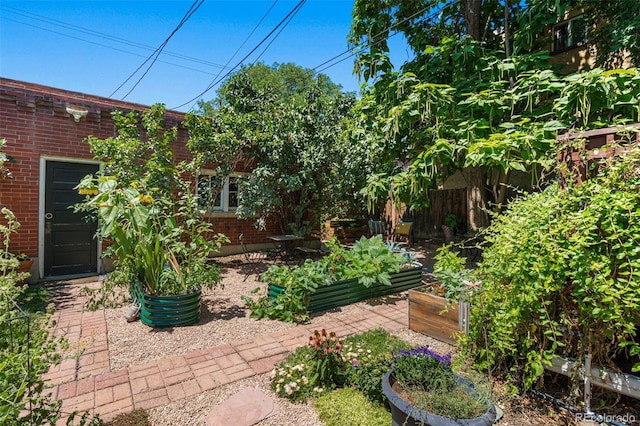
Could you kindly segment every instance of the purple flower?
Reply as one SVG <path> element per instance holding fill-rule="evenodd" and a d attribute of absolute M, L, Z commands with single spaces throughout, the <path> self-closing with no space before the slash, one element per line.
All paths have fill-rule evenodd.
<path fill-rule="evenodd" d="M 423 346 L 410 349 L 402 349 L 395 352 L 394 358 L 406 357 L 427 358 L 433 358 L 439 361 L 443 366 L 447 368 L 451 366 L 451 354 L 441 355 L 429 349 L 428 350 L 428 346 Z"/>
<path fill-rule="evenodd" d="M 352 366 L 357 367 L 361 366 L 360 365 L 360 362 L 358 360 L 355 359 L 351 360 L 351 362 Z"/>

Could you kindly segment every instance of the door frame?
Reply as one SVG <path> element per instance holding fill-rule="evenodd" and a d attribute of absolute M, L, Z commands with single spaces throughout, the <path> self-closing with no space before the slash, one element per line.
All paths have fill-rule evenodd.
<path fill-rule="evenodd" d="M 78 164 L 89 164 L 98 165 L 101 170 L 103 164 L 96 160 L 56 156 L 42 155 L 40 158 L 39 183 L 38 208 L 38 273 L 39 279 L 44 279 L 44 271 L 45 241 L 44 234 L 45 222 L 44 218 L 45 212 L 45 200 L 46 172 L 47 162 L 51 161 Z M 100 274 L 102 270 L 102 241 L 97 238 L 97 273 Z"/>

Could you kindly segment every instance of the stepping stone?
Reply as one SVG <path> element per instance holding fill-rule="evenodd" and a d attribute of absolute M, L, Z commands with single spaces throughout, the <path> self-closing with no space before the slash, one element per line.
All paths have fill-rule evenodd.
<path fill-rule="evenodd" d="M 206 417 L 206 426 L 251 426 L 261 421 L 278 413 L 279 409 L 273 398 L 258 389 L 252 388 L 244 388 L 213 409 Z"/>

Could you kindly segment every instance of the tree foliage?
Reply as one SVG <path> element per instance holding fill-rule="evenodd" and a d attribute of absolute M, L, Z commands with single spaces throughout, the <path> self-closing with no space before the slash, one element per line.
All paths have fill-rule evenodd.
<path fill-rule="evenodd" d="M 279 218 L 282 231 L 305 234 L 318 225 L 321 217 L 351 210 L 363 201 L 356 198 L 358 185 L 369 170 L 368 157 L 362 145 L 349 146 L 343 137 L 346 119 L 351 119 L 350 112 L 354 102 L 354 95 L 341 93 L 340 87 L 323 75 L 315 76 L 313 72 L 290 64 L 273 65 L 256 64 L 244 68 L 229 79 L 221 88 L 215 101 L 201 104 L 202 119 L 192 116 L 189 120 L 209 121 L 202 128 L 196 149 L 202 156 L 202 164 L 229 165 L 228 158 L 243 155 L 250 157 L 255 167 L 242 186 L 237 213 L 243 217 L 264 218 L 271 215 Z M 221 146 L 231 147 L 227 151 L 234 153 L 224 158 L 214 157 Z M 230 170 L 218 168 L 222 177 L 227 176 Z"/>
<path fill-rule="evenodd" d="M 513 171 L 535 173 L 551 166 L 554 161 L 555 136 L 558 130 L 592 128 L 637 118 L 638 90 L 638 74 L 636 70 L 605 72 L 598 70 L 582 75 L 562 77 L 550 68 L 546 51 L 531 53 L 535 32 L 563 15 L 570 2 L 535 2 L 510 4 L 505 18 L 504 3 L 493 1 L 480 2 L 404 1 L 355 1 L 354 17 L 350 39 L 359 52 L 355 69 L 370 83 L 364 90 L 360 108 L 370 117 L 362 122 L 369 124 L 370 140 L 378 153 L 378 167 L 370 178 L 364 192 L 371 198 L 386 196 L 384 189 L 392 189 L 396 202 L 404 202 L 414 209 L 426 206 L 428 191 L 457 171 L 462 171 L 467 181 L 468 211 L 477 215 L 468 217 L 470 229 L 477 229 L 487 224 L 487 218 L 477 213 L 485 207 L 487 194 L 494 209 L 499 211 L 505 200 L 506 186 Z M 402 64 L 391 64 L 387 40 L 392 34 L 391 28 L 405 36 L 414 57 Z M 470 15 L 479 16 L 483 30 L 478 33 L 468 21 Z M 504 40 L 512 41 L 514 54 L 506 55 Z M 511 33 L 504 34 L 505 22 L 513 28 Z"/>

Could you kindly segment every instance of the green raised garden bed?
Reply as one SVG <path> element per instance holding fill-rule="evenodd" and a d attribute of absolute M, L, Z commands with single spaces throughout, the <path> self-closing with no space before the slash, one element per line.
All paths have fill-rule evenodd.
<path fill-rule="evenodd" d="M 190 325 L 198 322 L 200 318 L 200 306 L 201 290 L 189 294 L 166 296 L 151 295 L 144 292 L 136 285 L 135 294 L 135 299 L 140 305 L 140 310 L 139 314 L 141 322 L 152 327 L 173 327 Z"/>
<path fill-rule="evenodd" d="M 318 288 L 309 296 L 308 307 L 308 312 L 319 312 L 342 306 L 344 306 L 374 297 L 389 295 L 397 293 L 419 286 L 421 283 L 422 267 L 415 267 L 414 268 L 406 269 L 391 275 L 391 280 L 392 284 L 390 286 L 378 283 L 368 288 L 358 283 L 356 279 L 338 281 L 329 286 L 323 286 Z M 268 297 L 275 298 L 283 291 L 283 287 L 273 284 L 268 284 Z"/>

